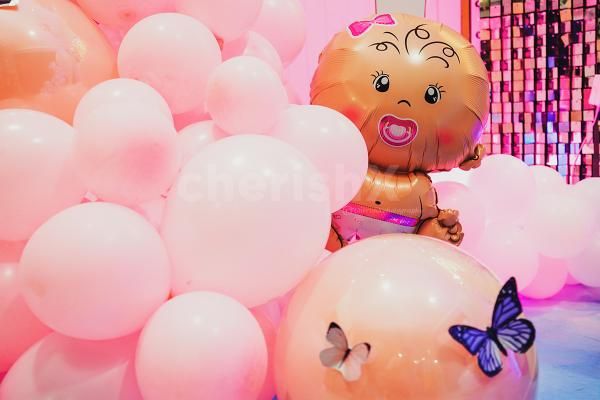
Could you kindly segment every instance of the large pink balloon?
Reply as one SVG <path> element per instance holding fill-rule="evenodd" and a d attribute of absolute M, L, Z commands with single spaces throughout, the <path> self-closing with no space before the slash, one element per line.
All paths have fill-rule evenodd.
<path fill-rule="evenodd" d="M 592 238 L 592 234 L 597 226 L 597 205 L 582 198 L 571 187 L 544 194 L 540 194 L 536 200 L 535 206 L 530 219 L 530 230 L 534 240 L 532 245 L 537 247 L 538 252 L 548 257 L 559 258 L 571 257 L 582 251 Z"/>
<path fill-rule="evenodd" d="M 217 399 L 227 400 L 256 399 L 264 380 L 267 366 L 267 355 L 265 341 L 259 325 L 248 310 L 232 299 L 217 293 L 205 292 L 195 292 L 176 297 L 164 304 L 150 319 L 141 334 L 136 357 L 136 372 L 144 400 L 157 400 L 176 399 L 180 400 Z"/>
<path fill-rule="evenodd" d="M 210 290 L 230 295 L 249 307 L 259 305 L 284 294 L 294 287 L 319 258 L 329 234 L 330 210 L 327 191 L 317 170 L 301 153 L 282 141 L 263 135 L 239 135 L 220 140 L 208 146 L 186 164 L 175 187 L 169 194 L 162 232 L 173 264 L 173 290 L 176 294 L 197 290 Z"/>
<path fill-rule="evenodd" d="M 535 189 L 537 194 L 553 192 L 564 189 L 567 187 L 565 179 L 561 176 L 559 172 L 552 168 L 541 165 L 530 166 L 529 168 L 535 180 Z"/>
<path fill-rule="evenodd" d="M 110 203 L 87 203 L 67 209 L 51 219 L 36 231 L 24 250 L 19 271 L 23 295 L 34 314 L 50 327 L 66 335 L 84 339 L 110 339 L 130 334 L 141 328 L 147 319 L 168 296 L 170 280 L 169 261 L 163 242 L 154 228 L 134 211 Z"/>
<path fill-rule="evenodd" d="M 272 131 L 272 135 L 294 146 L 309 158 L 322 174 L 329 188 L 332 212 L 339 210 L 352 200 L 364 182 L 368 167 L 368 156 L 366 144 L 359 130 L 349 119 L 339 112 L 322 106 L 307 105 L 305 106 L 292 106 L 285 110 L 282 116 Z"/>
<path fill-rule="evenodd" d="M 525 354 L 511 354 L 507 357 L 502 356 L 503 370 L 492 380 L 482 373 L 475 358 L 448 334 L 449 327 L 456 324 L 464 324 L 483 329 L 488 326 L 501 284 L 479 263 L 454 246 L 419 235 L 396 234 L 376 236 L 350 245 L 328 257 L 300 284 L 293 297 L 278 333 L 276 351 L 276 374 L 278 395 L 280 400 L 363 400 L 384 399 L 391 400 L 460 399 L 531 400 L 535 398 L 537 374 L 536 350 L 532 348 Z M 319 352 L 333 346 L 325 339 L 330 322 L 336 322 L 344 331 L 350 347 L 366 341 L 372 349 L 357 381 L 349 383 L 335 368 L 325 368 L 320 361 Z"/>
<path fill-rule="evenodd" d="M 21 295 L 17 277 L 17 268 L 16 264 L 8 264 L 0 263 L 0 325 L 3 329 L 0 329 L 0 373 L 7 371 L 16 360 L 33 344 L 46 335 L 52 331 L 39 321 L 31 312 L 25 303 Z"/>
<path fill-rule="evenodd" d="M 158 109 L 131 102 L 126 104 L 115 103 L 96 107 L 94 111 L 82 117 L 77 126 L 78 133 L 75 143 L 75 153 L 77 165 L 80 173 L 89 190 L 103 200 L 130 205 L 155 199 L 165 192 L 173 183 L 180 166 L 180 158 L 177 146 L 177 136 L 172 121 L 164 116 Z"/>
<path fill-rule="evenodd" d="M 281 114 L 288 104 L 286 91 L 279 77 L 273 69 L 263 61 L 255 57 L 241 56 L 226 61 L 216 69 L 208 84 L 207 95 L 207 110 L 216 124 L 230 134 L 251 133 L 266 133 L 274 126 Z"/>
<path fill-rule="evenodd" d="M 75 0 L 85 13 L 92 19 L 99 23 L 121 28 L 129 28 L 137 22 L 144 18 L 157 13 L 172 11 L 172 4 L 173 0 Z"/>
<path fill-rule="evenodd" d="M 204 104 L 203 104 L 190 111 L 184 113 L 178 114 L 174 114 L 173 117 L 175 124 L 176 129 L 179 131 L 192 124 L 203 121 L 210 120 L 210 116 L 206 110 Z"/>
<path fill-rule="evenodd" d="M 252 30 L 262 35 L 274 45 L 278 52 L 284 64 L 287 65 L 297 56 L 302 49 L 305 40 L 307 25 L 303 8 L 299 0 L 264 0 L 263 5 L 258 18 L 251 29 Z"/>
<path fill-rule="evenodd" d="M 600 204 L 600 178 L 595 177 L 593 178 L 588 178 L 577 183 L 574 187 L 577 196 L 582 196 L 579 198 L 583 199 L 587 198 L 587 200 L 597 205 Z M 598 217 L 600 217 L 600 213 L 598 213 Z"/>
<path fill-rule="evenodd" d="M 168 105 L 162 96 L 154 89 L 150 86 L 137 80 L 121 78 L 105 81 L 89 90 L 82 98 L 75 112 L 74 121 L 74 126 L 78 127 L 82 119 L 92 113 L 95 109 L 104 105 L 115 104 L 126 106 L 131 103 L 135 103 L 162 114 L 170 121 L 172 121 L 172 115 Z"/>
<path fill-rule="evenodd" d="M 137 79 L 147 83 L 160 92 L 170 106 L 172 112 L 177 114 L 184 113 L 202 105 L 205 97 L 206 85 L 210 75 L 221 61 L 220 49 L 214 36 L 206 26 L 189 16 L 172 13 L 151 15 L 131 28 L 124 38 L 118 53 L 118 69 L 121 77 Z"/>
<path fill-rule="evenodd" d="M 202 1 L 194 0 L 175 0 L 176 10 L 184 14 L 190 15 L 206 25 L 219 38 L 225 41 L 236 39 L 246 32 L 255 21 L 259 14 L 263 0 L 244 0 L 242 1 L 236 0 Z"/>
<path fill-rule="evenodd" d="M 255 32 L 251 31 L 245 35 L 235 40 L 229 42 L 225 42 L 222 51 L 224 61 L 237 56 L 252 56 L 260 59 L 264 61 L 268 64 L 281 76 L 283 72 L 283 67 L 280 56 L 277 51 L 269 41 L 261 35 Z"/>
<path fill-rule="evenodd" d="M 37 111 L 7 109 L 0 112 L 0 240 L 17 241 L 29 238 L 36 228 L 58 211 L 80 202 L 85 193 L 84 185 L 77 177 L 72 155 L 74 134 L 73 128 L 57 118 Z"/>
<path fill-rule="evenodd" d="M 437 193 L 438 201 L 438 207 L 442 209 L 455 209 L 459 211 L 461 225 L 465 234 L 464 240 L 461 244 L 461 248 L 468 251 L 476 248 L 477 245 L 485 228 L 486 221 L 485 208 L 479 196 L 463 184 L 455 182 L 441 182 L 434 185 Z"/>
<path fill-rule="evenodd" d="M 487 225 L 478 246 L 474 249 L 468 252 L 475 256 L 498 277 L 500 281 L 505 281 L 514 276 L 518 282 L 519 288 L 523 289 L 532 283 L 538 272 L 539 268 L 539 264 L 538 255 L 529 232 L 522 227 L 514 224 L 502 222 L 492 222 Z"/>
<path fill-rule="evenodd" d="M 537 274 L 533 281 L 521 291 L 522 294 L 528 297 L 536 299 L 542 299 L 549 298 L 557 294 L 566 285 L 568 273 L 566 260 L 556 259 L 540 256 L 539 259 L 539 269 Z"/>
<path fill-rule="evenodd" d="M 184 165 L 200 151 L 207 146 L 207 145 L 227 136 L 228 135 L 215 125 L 213 121 L 207 120 L 209 121 L 202 121 L 188 126 L 179 132 L 178 139 L 178 144 L 180 153 L 182 156 L 182 165 Z"/>
<path fill-rule="evenodd" d="M 11 241 L 0 241 L 0 263 L 18 263 L 21 257 L 24 248 L 27 242 L 25 241 L 17 241 L 19 242 Z"/>
<path fill-rule="evenodd" d="M 262 330 L 266 342 L 268 357 L 268 365 L 264 382 L 261 391 L 255 400 L 271 400 L 276 396 L 275 379 L 274 356 L 277 331 L 281 321 L 281 311 L 279 298 L 266 304 L 253 308 L 251 312 L 258 322 Z"/>
<path fill-rule="evenodd" d="M 583 250 L 572 258 L 568 259 L 568 265 L 569 273 L 579 282 L 585 285 L 595 287 L 600 287 L 600 229 L 597 228 L 590 238 L 591 240 Z"/>
<path fill-rule="evenodd" d="M 110 341 L 87 341 L 70 338 L 54 333 L 44 338 L 29 349 L 17 362 L 7 375 L 0 389 L 0 397 L 4 400 L 64 399 L 75 400 L 142 400 L 136 381 L 133 364 L 137 335 Z"/>
<path fill-rule="evenodd" d="M 498 154 L 484 158 L 481 167 L 474 170 L 470 178 L 470 186 L 474 192 L 478 194 L 486 206 L 487 218 L 497 221 L 520 221 L 529 214 L 534 203 L 535 193 L 535 180 L 531 171 L 527 165 L 515 157 L 508 155 Z"/>

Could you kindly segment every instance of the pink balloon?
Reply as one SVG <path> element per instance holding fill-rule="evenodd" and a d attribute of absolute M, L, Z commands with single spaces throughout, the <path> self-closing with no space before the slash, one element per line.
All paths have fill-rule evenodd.
<path fill-rule="evenodd" d="M 265 342 L 260 326 L 247 309 L 232 299 L 217 293 L 205 292 L 195 292 L 176 297 L 161 306 L 148 322 L 141 334 L 136 357 L 136 371 L 143 398 L 149 400 L 177 399 L 181 400 L 212 399 L 234 400 L 256 399 L 264 380 L 267 366 L 267 354 Z"/>
<path fill-rule="evenodd" d="M 0 325 L 3 329 L 0 329 L 0 372 L 8 371 L 12 364 L 32 345 L 47 334 L 52 331 L 39 321 L 31 312 L 20 294 L 17 276 L 17 268 L 16 264 L 8 264 L 0 263 Z"/>
<path fill-rule="evenodd" d="M 4 400 L 44 399 L 127 400 L 142 400 L 136 381 L 133 364 L 137 335 L 110 341 L 87 341 L 70 338 L 54 333 L 44 338 L 29 349 L 10 370 L 0 388 L 0 397 Z"/>
<path fill-rule="evenodd" d="M 321 173 L 329 188 L 332 213 L 339 210 L 351 201 L 357 193 L 364 182 L 368 167 L 368 154 L 365 142 L 359 130 L 349 119 L 339 112 L 325 107 L 313 105 L 293 106 L 285 110 L 271 134 L 295 147 L 308 157 Z"/>
<path fill-rule="evenodd" d="M 577 196 L 582 199 L 587 198 L 587 200 L 597 205 L 600 204 L 600 178 L 595 177 L 593 178 L 588 178 L 579 182 L 573 186 Z M 599 218 L 600 217 L 600 213 L 598 213 Z"/>
<path fill-rule="evenodd" d="M 567 187 L 565 179 L 561 176 L 559 172 L 552 168 L 546 166 L 540 165 L 530 166 L 529 168 L 534 177 L 536 193 L 538 194 L 545 193 L 554 192 L 558 190 L 561 190 Z"/>
<path fill-rule="evenodd" d="M 325 247 L 330 227 L 330 210 L 327 191 L 317 170 L 303 155 L 289 145 L 271 137 L 259 135 L 239 135 L 220 140 L 210 145 L 185 165 L 175 187 L 169 194 L 162 231 L 173 265 L 173 292 L 177 294 L 197 290 L 209 290 L 227 294 L 251 308 L 284 294 L 294 287 L 313 266 Z"/>
<path fill-rule="evenodd" d="M 577 280 L 568 272 L 567 276 L 566 285 L 577 285 L 582 284 Z"/>
<path fill-rule="evenodd" d="M 118 67 L 120 76 L 140 80 L 154 87 L 165 98 L 173 113 L 178 114 L 187 112 L 203 104 L 205 98 L 206 86 L 209 76 L 221 61 L 220 50 L 214 35 L 204 25 L 193 18 L 181 14 L 167 13 L 153 15 L 141 21 L 129 30 L 122 42 L 118 56 Z"/>
<path fill-rule="evenodd" d="M 172 123 L 173 119 L 168 105 L 162 96 L 150 86 L 137 80 L 121 78 L 105 81 L 90 89 L 82 98 L 75 112 L 74 121 L 73 125 L 77 128 L 82 123 L 82 118 L 86 117 L 99 107 L 106 105 L 118 104 L 125 107 L 131 103 L 135 103 L 145 107 L 161 114 Z"/>
<path fill-rule="evenodd" d="M 487 225 L 479 244 L 476 249 L 471 250 L 469 253 L 475 256 L 498 277 L 501 282 L 506 282 L 509 278 L 514 276 L 517 280 L 519 288 L 524 288 L 531 284 L 538 273 L 539 267 L 538 255 L 535 248 L 532 244 L 532 239 L 528 232 L 523 228 L 510 223 L 492 222 Z"/>
<path fill-rule="evenodd" d="M 126 33 L 127 29 L 120 28 L 109 26 L 110 25 L 99 24 L 98 27 L 100 29 L 115 52 L 117 52 Z"/>
<path fill-rule="evenodd" d="M 535 180 L 531 171 L 525 163 L 513 156 L 501 154 L 497 154 L 484 158 L 481 167 L 474 170 L 470 178 L 470 188 L 479 195 L 486 207 L 487 218 L 492 220 L 510 222 L 519 221 L 526 217 L 530 212 L 535 200 Z"/>
<path fill-rule="evenodd" d="M 210 116 L 205 109 L 205 105 L 203 104 L 190 111 L 184 113 L 178 114 L 173 115 L 174 120 L 176 129 L 180 131 L 190 125 L 199 122 L 210 120 Z"/>
<path fill-rule="evenodd" d="M 230 134 L 251 133 L 267 133 L 275 124 L 283 111 L 288 105 L 286 92 L 280 79 L 272 68 L 263 61 L 253 57 L 244 56 L 232 58 L 226 61 L 216 69 L 208 84 L 207 95 L 207 109 L 215 123 Z"/>
<path fill-rule="evenodd" d="M 178 144 L 180 153 L 182 156 L 182 165 L 184 165 L 194 156 L 208 145 L 218 140 L 227 136 L 228 135 L 215 125 L 214 122 L 209 120 L 200 122 L 190 125 L 181 131 L 178 136 Z"/>
<path fill-rule="evenodd" d="M 530 298 L 537 299 L 544 299 L 549 298 L 559 293 L 566 283 L 568 274 L 566 261 L 561 259 L 556 259 L 540 256 L 539 259 L 539 269 L 537 274 L 533 281 L 521 291 L 522 294 Z"/>
<path fill-rule="evenodd" d="M 134 211 L 110 203 L 87 203 L 70 208 L 56 215 L 36 231 L 24 250 L 19 271 L 23 295 L 34 314 L 50 327 L 63 334 L 83 339 L 97 340 L 110 339 L 130 334 L 141 328 L 146 320 L 167 297 L 169 292 L 170 276 L 168 255 L 160 237 L 154 228 Z"/>
<path fill-rule="evenodd" d="M 595 287 L 600 287 L 600 230 L 597 229 L 591 236 L 591 240 L 583 250 L 572 258 L 568 259 L 568 267 L 570 275 L 579 282 L 585 285 Z"/>
<path fill-rule="evenodd" d="M 267 348 L 268 360 L 266 375 L 262 388 L 255 400 L 272 400 L 276 394 L 275 380 L 274 359 L 275 346 L 278 327 L 281 321 L 281 312 L 278 300 L 274 300 L 266 304 L 252 309 L 251 312 L 258 322 L 262 330 L 266 343 Z"/>
<path fill-rule="evenodd" d="M 592 203 L 581 197 L 571 187 L 565 189 L 539 195 L 532 213 L 530 221 L 530 228 L 533 240 L 532 245 L 536 246 L 539 253 L 548 257 L 559 258 L 571 257 L 582 251 L 590 240 L 597 223 L 597 204 Z"/>
<path fill-rule="evenodd" d="M 307 23 L 302 5 L 299 0 L 264 0 L 260 13 L 251 30 L 256 32 L 262 35 L 271 42 L 278 52 L 284 65 L 288 65 L 301 51 L 305 40 Z"/>
<path fill-rule="evenodd" d="M 459 220 L 463 228 L 465 235 L 461 247 L 466 250 L 475 249 L 479 242 L 484 231 L 486 218 L 484 205 L 479 196 L 467 187 L 460 183 L 450 182 L 441 182 L 434 185 L 437 192 L 438 202 L 438 207 L 442 209 L 455 209 L 459 211 Z"/>
<path fill-rule="evenodd" d="M 144 18 L 154 14 L 170 11 L 172 10 L 172 0 L 104 0 L 100 1 L 96 0 L 75 0 L 87 15 L 98 23 L 120 28 L 129 28 L 137 22 Z"/>
<path fill-rule="evenodd" d="M 250 31 L 245 35 L 233 41 L 225 42 L 222 52 L 224 61 L 237 56 L 252 56 L 260 59 L 264 61 L 268 64 L 281 76 L 283 72 L 283 67 L 280 56 L 277 51 L 269 41 L 261 35 L 255 32 Z"/>
<path fill-rule="evenodd" d="M 288 96 L 288 101 L 290 104 L 297 105 L 301 105 L 304 103 L 303 102 L 300 98 L 300 97 L 293 87 L 288 83 L 284 85 Z"/>
<path fill-rule="evenodd" d="M 157 199 L 136 205 L 132 209 L 145 218 L 154 228 L 159 229 L 164 215 L 164 211 L 166 204 L 166 199 L 162 196 Z"/>
<path fill-rule="evenodd" d="M 24 248 L 27 242 L 25 241 L 20 241 L 16 242 L 12 241 L 0 241 L 0 263 L 18 263 L 21 257 Z"/>
<path fill-rule="evenodd" d="M 110 104 L 96 107 L 94 111 L 81 118 L 77 126 L 78 134 L 76 138 L 75 154 L 79 171 L 89 190 L 103 200 L 130 205 L 155 199 L 165 192 L 172 184 L 180 167 L 180 157 L 177 146 L 177 136 L 172 122 L 157 110 L 133 102 L 126 104 Z"/>
<path fill-rule="evenodd" d="M 72 156 L 74 130 L 69 125 L 55 117 L 40 112 L 28 110 L 5 109 L 0 111 L 0 186 L 2 193 L 0 197 L 0 240 L 9 241 L 19 241 L 28 239 L 38 226 L 54 214 L 65 208 L 79 203 L 85 194 L 85 188 L 77 176 Z"/>
<path fill-rule="evenodd" d="M 263 0 L 246 0 L 242 1 L 236 0 L 203 1 L 193 0 L 175 0 L 176 10 L 181 13 L 189 15 L 195 18 L 204 24 L 219 38 L 225 41 L 236 39 L 245 33 L 256 20 L 260 11 Z"/>

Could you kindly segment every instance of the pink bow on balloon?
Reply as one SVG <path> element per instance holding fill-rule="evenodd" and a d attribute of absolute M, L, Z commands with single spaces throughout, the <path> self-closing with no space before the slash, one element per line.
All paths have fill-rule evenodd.
<path fill-rule="evenodd" d="M 374 25 L 396 25 L 396 22 L 392 15 L 388 14 L 377 15 L 373 20 L 359 21 L 355 22 L 351 24 L 348 28 L 350 34 L 354 37 L 358 37 L 365 33 Z"/>

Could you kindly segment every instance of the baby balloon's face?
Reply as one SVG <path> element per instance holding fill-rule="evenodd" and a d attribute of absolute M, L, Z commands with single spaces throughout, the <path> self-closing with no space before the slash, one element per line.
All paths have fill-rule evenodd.
<path fill-rule="evenodd" d="M 399 14 L 383 14 L 366 21 L 356 22 L 335 37 L 321 55 L 311 88 L 312 103 L 330 107 L 344 114 L 355 123 L 361 131 L 369 149 L 369 159 L 372 164 L 407 171 L 447 170 L 457 166 L 471 155 L 483 129 L 488 112 L 489 88 L 485 67 L 475 49 L 459 34 L 442 25 L 416 17 Z"/>

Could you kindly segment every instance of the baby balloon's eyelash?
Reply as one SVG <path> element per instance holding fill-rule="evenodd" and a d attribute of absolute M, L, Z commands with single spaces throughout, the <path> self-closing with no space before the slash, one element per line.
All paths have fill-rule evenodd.
<path fill-rule="evenodd" d="M 445 90 L 441 90 L 445 87 L 441 85 L 438 84 L 440 83 L 435 83 L 437 84 L 431 85 L 435 87 L 439 90 L 440 93 L 446 93 L 446 91 Z"/>
<path fill-rule="evenodd" d="M 384 72 L 382 69 L 381 71 L 377 71 L 374 73 L 370 75 L 373 77 L 374 81 L 375 80 L 379 77 L 383 75 L 389 76 L 388 74 L 384 73 Z"/>

